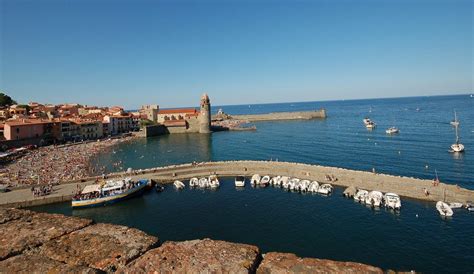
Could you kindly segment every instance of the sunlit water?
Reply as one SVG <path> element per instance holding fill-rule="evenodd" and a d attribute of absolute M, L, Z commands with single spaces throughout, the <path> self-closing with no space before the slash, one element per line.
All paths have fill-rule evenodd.
<path fill-rule="evenodd" d="M 398 214 L 385 210 L 374 210 L 341 197 L 342 189 L 337 189 L 333 196 L 303 195 L 272 188 L 235 190 L 232 179 L 225 179 L 218 191 L 188 190 L 178 192 L 170 187 L 163 193 L 148 192 L 143 196 L 108 207 L 71 211 L 69 203 L 37 207 L 36 210 L 62 213 L 90 218 L 100 222 L 109 222 L 135 227 L 157 236 L 163 241 L 193 239 L 206 237 L 258 245 L 263 251 L 293 252 L 300 256 L 356 261 L 398 270 L 415 270 L 427 272 L 472 272 L 474 268 L 474 238 L 471 234 L 474 223 L 474 214 L 463 210 L 456 210 L 453 219 L 441 219 L 433 204 L 404 199 L 402 211 Z M 374 168 L 380 172 L 424 178 L 434 178 L 435 168 L 442 181 L 474 189 L 474 141 L 474 100 L 465 96 L 303 103 L 224 107 L 224 111 L 235 114 L 314 109 L 322 107 L 327 109 L 329 116 L 326 120 L 257 123 L 257 132 L 221 132 L 210 135 L 174 135 L 143 139 L 119 145 L 110 153 L 103 154 L 95 162 L 111 170 L 118 170 L 110 164 L 122 160 L 122 168 L 141 168 L 196 161 L 243 159 L 277 159 L 283 161 L 301 162 L 366 170 Z M 449 124 L 455 108 L 461 121 L 460 136 L 467 150 L 463 155 L 454 155 L 447 152 L 454 139 L 454 130 Z M 378 128 L 373 131 L 366 130 L 361 121 L 367 115 L 377 122 Z M 386 136 L 385 129 L 394 125 L 400 128 L 400 135 Z"/>

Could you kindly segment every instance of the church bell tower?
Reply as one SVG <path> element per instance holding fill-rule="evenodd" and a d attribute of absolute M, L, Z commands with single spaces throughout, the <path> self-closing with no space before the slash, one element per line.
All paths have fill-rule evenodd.
<path fill-rule="evenodd" d="M 211 111 L 210 100 L 207 94 L 206 93 L 201 97 L 200 104 L 200 111 L 199 120 L 200 128 L 199 132 L 202 133 L 209 133 L 211 132 L 210 127 L 211 129 Z"/>

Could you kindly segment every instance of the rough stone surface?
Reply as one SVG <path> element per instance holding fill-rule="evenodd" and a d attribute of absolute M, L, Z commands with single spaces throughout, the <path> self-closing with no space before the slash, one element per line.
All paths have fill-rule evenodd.
<path fill-rule="evenodd" d="M 5 260 L 0 262 L 0 273 L 100 273 L 100 271 L 86 267 L 80 266 L 72 266 L 44 257 L 36 255 L 18 255 Z"/>
<path fill-rule="evenodd" d="M 14 220 L 21 219 L 19 218 L 30 216 L 34 214 L 33 212 L 26 210 L 22 210 L 11 208 L 0 208 L 0 224 L 1 224 Z"/>
<path fill-rule="evenodd" d="M 35 213 L 27 211 L 23 215 L 14 211 L 1 211 L 11 213 L 4 213 L 5 219 L 17 218 L 6 222 L 0 225 L 0 260 L 16 255 L 27 249 L 38 246 L 54 238 L 56 238 L 84 227 L 92 223 L 91 220 L 66 216 L 57 214 Z"/>
<path fill-rule="evenodd" d="M 255 270 L 255 267 L 260 258 L 258 247 L 250 245 L 225 242 L 208 239 L 179 242 L 166 242 L 160 247 L 149 251 L 139 258 L 134 261 L 120 272 L 129 273 L 145 272 L 172 273 L 247 273 Z"/>
<path fill-rule="evenodd" d="M 53 240 L 46 243 L 39 248 L 39 254 L 72 265 L 82 265 L 106 271 L 113 271 L 120 267 L 122 267 L 132 260 L 141 255 L 154 246 L 158 241 L 157 237 L 150 236 L 139 230 L 123 226 L 108 224 L 95 224 Z"/>
<path fill-rule="evenodd" d="M 298 257 L 294 254 L 288 253 L 283 253 L 271 252 L 264 255 L 264 258 L 257 271 L 258 274 L 277 273 L 383 273 L 382 269 L 365 264 L 350 262 L 341 262 L 328 260 L 309 258 L 302 258 Z"/>

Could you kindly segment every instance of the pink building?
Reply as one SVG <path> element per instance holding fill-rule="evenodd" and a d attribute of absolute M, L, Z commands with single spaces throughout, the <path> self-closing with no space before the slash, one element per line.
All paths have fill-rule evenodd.
<path fill-rule="evenodd" d="M 6 121 L 4 127 L 4 136 L 6 140 L 18 140 L 36 138 L 42 137 L 47 134 L 52 134 L 53 123 L 50 121 L 42 120 L 24 119 L 20 119 L 22 120 Z"/>

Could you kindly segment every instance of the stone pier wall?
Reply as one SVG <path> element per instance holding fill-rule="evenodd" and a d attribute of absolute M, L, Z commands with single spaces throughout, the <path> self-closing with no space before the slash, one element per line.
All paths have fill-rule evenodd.
<path fill-rule="evenodd" d="M 384 273 L 380 268 L 364 264 L 351 262 L 341 262 L 309 258 L 300 258 L 293 254 L 272 252 L 263 255 L 257 246 L 208 239 L 160 243 L 157 237 L 148 235 L 140 230 L 124 226 L 100 223 L 96 224 L 91 220 L 54 214 L 38 213 L 26 210 L 10 209 L 0 209 L 0 273 L 109 273 L 113 272 L 124 273 L 355 273 Z"/>
<path fill-rule="evenodd" d="M 369 190 L 378 190 L 384 192 L 393 192 L 405 197 L 429 201 L 445 200 L 449 202 L 461 202 L 474 201 L 474 191 L 458 187 L 456 185 L 440 183 L 434 187 L 432 180 L 427 180 L 383 174 L 376 174 L 371 172 L 351 170 L 340 168 L 297 163 L 266 161 L 224 161 L 218 162 L 194 163 L 161 167 L 135 171 L 134 179 L 152 179 L 164 183 L 170 183 L 176 180 L 185 180 L 194 177 L 201 177 L 216 174 L 220 176 L 234 176 L 243 175 L 249 177 L 255 174 L 275 176 L 279 175 L 311 180 L 315 180 L 321 183 L 330 183 L 337 186 L 346 187 L 352 186 Z M 60 185 L 55 187 L 55 192 L 49 196 L 36 198 L 31 195 L 29 188 L 17 189 L 7 193 L 0 193 L 0 207 L 24 207 L 67 200 L 72 198 L 78 184 L 82 187 L 95 181 L 96 177 L 85 178 L 82 182 L 76 181 Z M 333 175 L 338 179 L 334 182 L 326 182 L 325 175 Z M 116 173 L 109 176 L 111 178 L 131 175 L 123 173 Z M 425 195 L 425 189 L 429 191 L 429 195 Z"/>

